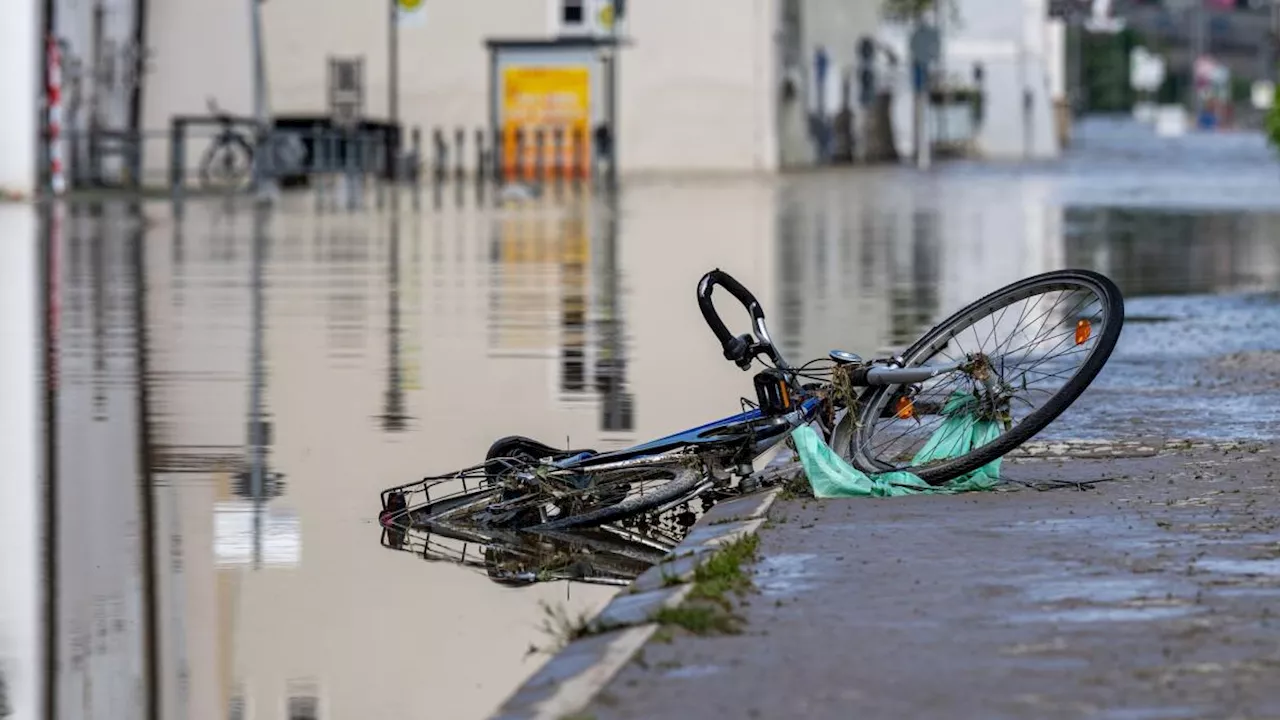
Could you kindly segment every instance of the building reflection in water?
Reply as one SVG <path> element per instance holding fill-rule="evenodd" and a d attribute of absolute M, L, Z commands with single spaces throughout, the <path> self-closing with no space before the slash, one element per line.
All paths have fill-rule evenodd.
<path fill-rule="evenodd" d="M 46 628 L 46 649 L 51 673 L 46 693 L 49 715 L 62 718 L 115 717 L 158 717 L 159 641 L 154 497 L 152 493 L 150 426 L 145 377 L 147 351 L 144 223 L 138 203 L 104 205 L 95 203 L 81 206 L 53 205 L 45 221 L 49 246 L 47 277 L 53 334 L 45 374 L 55 393 L 49 412 L 48 494 L 48 589 L 53 611 Z"/>
<path fill-rule="evenodd" d="M 615 194 L 598 197 L 573 195 L 505 206 L 494 225 L 489 314 L 489 350 L 499 357 L 556 358 L 559 399 L 567 403 L 598 402 L 600 409 L 599 430 L 610 433 L 631 433 L 634 429 L 634 398 L 628 391 L 626 337 L 618 255 L 618 201 Z"/>
<path fill-rule="evenodd" d="M 1094 267 L 1111 275 L 1128 294 L 1175 294 L 1216 292 L 1226 290 L 1273 290 L 1280 279 L 1280 247 L 1273 241 L 1280 233 L 1280 215 L 1272 213 L 1200 212 L 1103 207 L 1099 208 L 1071 208 L 1066 211 L 1064 232 L 1068 265 Z"/>
<path fill-rule="evenodd" d="M 382 429 L 387 432 L 401 432 L 407 429 L 410 421 L 414 419 L 408 414 L 405 391 L 405 373 L 403 351 L 402 305 L 401 298 L 403 293 L 402 280 L 400 193 L 391 191 L 388 234 L 388 244 L 386 250 L 387 276 L 387 310 L 388 314 L 387 335 L 386 387 L 384 393 L 384 406 L 380 417 Z M 413 252 L 417 252 L 416 242 Z"/>

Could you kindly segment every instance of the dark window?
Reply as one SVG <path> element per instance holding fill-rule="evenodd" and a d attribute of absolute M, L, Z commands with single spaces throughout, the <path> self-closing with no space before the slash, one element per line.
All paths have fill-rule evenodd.
<path fill-rule="evenodd" d="M 561 15 L 562 23 L 566 25 L 580 25 L 584 23 L 585 15 L 584 0 L 562 0 L 562 13 Z"/>

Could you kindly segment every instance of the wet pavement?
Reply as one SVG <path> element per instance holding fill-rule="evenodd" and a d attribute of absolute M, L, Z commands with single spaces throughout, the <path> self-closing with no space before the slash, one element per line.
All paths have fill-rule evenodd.
<path fill-rule="evenodd" d="M 1007 476 L 1025 482 L 1070 481 L 1094 483 L 1089 490 L 1038 491 L 1015 484 L 998 493 L 881 500 L 786 501 L 775 504 L 760 536 L 761 560 L 753 567 L 756 591 L 734 602 L 745 622 L 739 635 L 697 638 L 677 630 L 671 642 L 650 642 L 598 695 L 584 718 L 706 717 L 813 718 L 859 717 L 1038 718 L 1267 718 L 1280 716 L 1280 625 L 1275 616 L 1280 594 L 1280 485 L 1272 443 L 1231 447 L 1161 448 L 1157 456 L 1041 462 L 1007 461 Z"/>
<path fill-rule="evenodd" d="M 46 229 L 51 333 L 56 338 L 50 504 L 57 620 L 52 635 L 60 717 L 137 716 L 151 698 L 172 718 L 226 717 L 236 707 L 256 718 L 319 706 L 318 717 L 484 717 L 546 658 L 525 651 L 543 640 L 544 602 L 581 614 L 603 606 L 616 589 L 578 582 L 497 583 L 483 562 L 485 550 L 451 538 L 439 557 L 388 546 L 376 521 L 380 489 L 479 462 L 492 439 L 515 433 L 573 447 L 618 448 L 736 412 L 750 378 L 726 362 L 696 309 L 693 289 L 702 272 L 720 266 L 759 296 L 785 353 L 794 358 L 818 356 L 837 346 L 870 356 L 901 347 L 945 314 L 987 292 L 1032 273 L 1067 266 L 1091 267 L 1113 276 L 1129 296 L 1130 319 L 1116 353 L 1093 389 L 1044 438 L 1268 439 L 1275 428 L 1280 276 L 1280 176 L 1266 158 L 1250 162 L 1234 137 L 1209 148 L 1199 166 L 1140 154 L 1141 172 L 1121 172 L 1108 146 L 1128 130 L 1102 127 L 1062 167 L 945 166 L 929 178 L 898 168 L 785 177 L 633 182 L 616 201 L 570 194 L 499 206 L 470 192 L 427 195 L 419 212 L 406 194 L 355 212 L 320 210 L 309 193 L 286 194 L 275 211 L 259 215 L 244 201 L 70 204 L 59 208 Z M 970 558 L 1005 546 L 977 529 L 1058 516 L 1022 494 L 926 501 L 975 537 Z M 774 555 L 813 555 L 796 572 L 842 561 L 812 543 L 765 538 Z M 1102 524 L 1061 531 L 1091 542 L 1119 527 L 1102 505 L 1079 505 Z M 892 506 L 869 503 L 807 509 L 872 522 Z M 864 535 L 841 520 L 827 545 L 863 548 Z M 690 660 L 683 673 L 694 690 L 717 675 Z M 825 582 L 851 592 L 866 580 L 846 570 Z M 884 594 L 867 602 L 891 605 L 892 573 L 883 570 Z M 1003 582 L 1016 583 L 1027 568 L 1010 560 Z M 951 545 L 940 527 L 921 545 Z M 1243 594 L 1230 601 L 1251 607 L 1267 596 Z M 928 560 L 961 573 L 952 554 Z M 913 642 L 938 642 L 938 633 L 918 633 Z M 842 617 L 862 616 L 841 599 Z M 1060 572 L 1046 560 L 1035 573 Z"/>

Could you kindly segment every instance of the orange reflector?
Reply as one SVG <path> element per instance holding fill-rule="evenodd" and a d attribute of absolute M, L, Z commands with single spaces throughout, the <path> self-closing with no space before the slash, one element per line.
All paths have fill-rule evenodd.
<path fill-rule="evenodd" d="M 906 396 L 897 398 L 895 409 L 895 416 L 899 419 L 910 419 L 915 417 L 913 400 Z"/>
<path fill-rule="evenodd" d="M 1078 321 L 1075 333 L 1075 343 L 1078 345 L 1082 344 L 1090 338 L 1091 334 L 1092 326 L 1090 321 L 1086 319 L 1082 319 Z"/>

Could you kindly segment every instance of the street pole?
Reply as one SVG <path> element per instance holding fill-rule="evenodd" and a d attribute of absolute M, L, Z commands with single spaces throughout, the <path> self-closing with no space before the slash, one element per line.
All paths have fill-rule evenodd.
<path fill-rule="evenodd" d="M 1085 107 L 1085 98 L 1083 72 L 1084 26 L 1082 17 L 1076 12 L 1070 16 L 1070 24 L 1068 28 L 1069 47 L 1068 51 L 1070 67 L 1070 81 L 1068 93 L 1072 116 L 1078 117 L 1083 114 Z"/>
<path fill-rule="evenodd" d="M 1271 31 L 1269 40 L 1271 48 L 1270 63 L 1265 76 L 1274 82 L 1280 78 L 1280 70 L 1277 66 L 1280 62 L 1280 0 L 1271 0 Z"/>
<path fill-rule="evenodd" d="M 398 37 L 399 33 L 398 12 L 398 0 L 389 0 L 388 33 L 388 115 L 390 131 L 396 133 L 392 158 L 391 179 L 394 184 L 399 178 L 399 151 L 401 144 L 398 130 L 399 110 L 399 66 Z"/>
<path fill-rule="evenodd" d="M 619 68 L 620 50 L 619 43 L 618 26 L 621 19 L 617 12 L 618 4 L 615 0 L 610 29 L 610 36 L 613 44 L 610 50 L 609 71 L 609 93 L 607 99 L 610 130 L 610 155 L 608 171 L 608 187 L 611 192 L 616 191 L 618 180 L 618 163 L 620 139 L 618 118 Z"/>
<path fill-rule="evenodd" d="M 270 183 L 263 170 L 263 159 L 267 152 L 267 138 L 270 126 L 268 115 L 262 26 L 260 7 L 262 0 L 249 0 L 252 53 L 253 91 L 253 110 L 257 129 L 258 151 L 253 154 L 252 173 L 252 183 L 259 201 L 270 201 Z"/>
<path fill-rule="evenodd" d="M 1204 98 L 1196 83 L 1195 72 L 1198 60 L 1205 55 L 1208 49 L 1207 34 L 1207 12 L 1204 0 L 1195 0 L 1190 10 L 1192 25 L 1191 31 L 1192 39 L 1191 72 L 1192 81 L 1193 105 L 1195 116 L 1194 122 L 1199 123 L 1199 119 L 1204 109 Z"/>
<path fill-rule="evenodd" d="M 941 99 L 941 110 L 938 117 L 939 136 L 945 141 L 947 136 L 945 119 L 948 106 L 947 85 L 947 67 L 945 49 L 946 33 L 947 25 L 945 15 L 945 11 L 948 6 L 948 0 L 935 0 L 935 10 L 937 18 L 938 36 L 939 45 L 937 74 L 940 79 Z"/>

